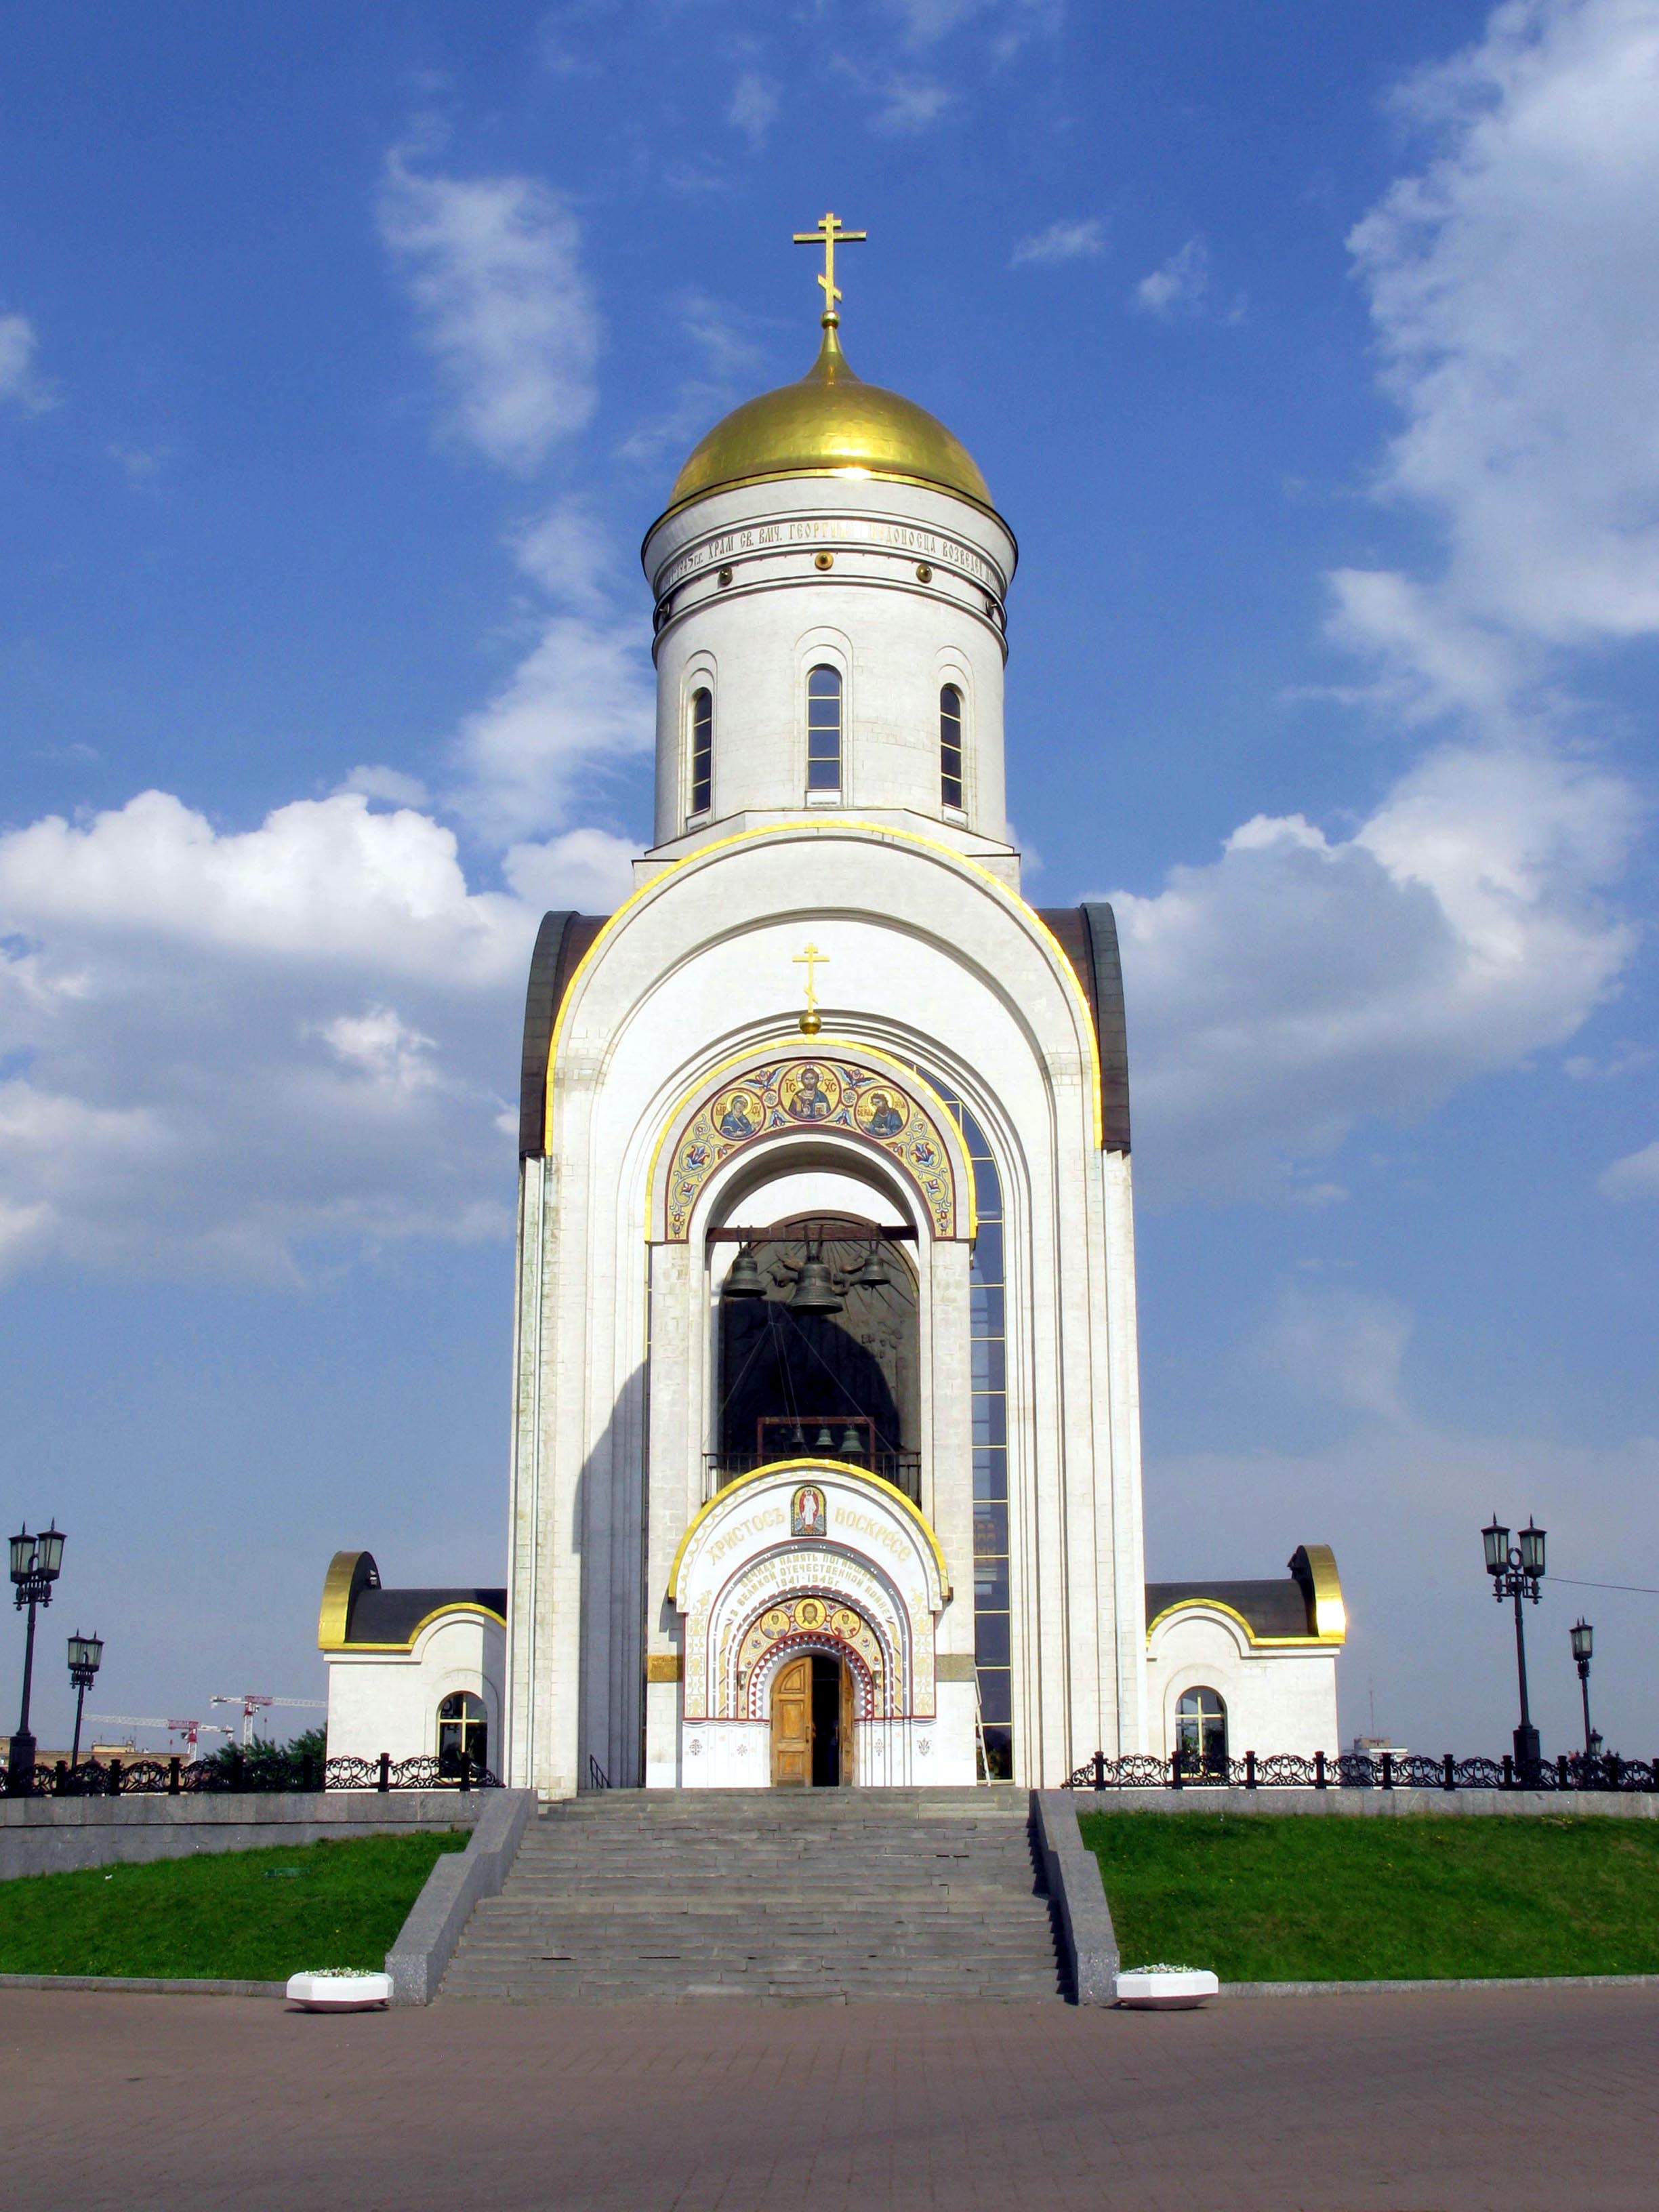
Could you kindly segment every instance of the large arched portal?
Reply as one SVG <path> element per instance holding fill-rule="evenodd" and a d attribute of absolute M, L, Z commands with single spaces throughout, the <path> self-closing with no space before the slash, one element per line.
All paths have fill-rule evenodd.
<path fill-rule="evenodd" d="M 871 1470 L 920 1501 L 918 1287 L 915 1267 L 902 1249 L 903 1234 L 871 1220 L 846 1214 L 804 1215 L 744 1236 L 736 1261 L 725 1277 L 716 1315 L 718 1477 L 722 1484 L 768 1462 L 820 1454 Z"/>

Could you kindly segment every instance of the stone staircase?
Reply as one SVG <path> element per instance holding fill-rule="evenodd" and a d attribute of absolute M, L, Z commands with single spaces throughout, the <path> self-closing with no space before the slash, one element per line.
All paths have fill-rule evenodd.
<path fill-rule="evenodd" d="M 1038 1891 L 1024 1791 L 986 1790 L 616 1791 L 585 1796 L 546 1809 L 529 1827 L 501 1893 L 476 1909 L 442 1984 L 441 1997 L 595 2002 L 732 1996 L 775 2002 L 1055 1998 L 1061 1991 L 1048 1900 Z"/>

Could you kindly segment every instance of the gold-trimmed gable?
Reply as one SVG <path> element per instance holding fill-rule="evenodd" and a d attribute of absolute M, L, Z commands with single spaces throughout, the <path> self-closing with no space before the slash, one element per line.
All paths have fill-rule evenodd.
<path fill-rule="evenodd" d="M 1290 1571 L 1304 1589 L 1315 1633 L 1321 1641 L 1341 1642 L 1346 1639 L 1347 1616 L 1334 1551 L 1328 1544 L 1299 1546 L 1290 1562 Z"/>
<path fill-rule="evenodd" d="M 340 1550 L 334 1554 L 326 1574 L 319 1614 L 318 1634 L 318 1648 L 325 1651 L 346 1648 L 352 1606 L 362 1589 L 380 1587 L 379 1571 L 373 1555 L 366 1551 Z"/>

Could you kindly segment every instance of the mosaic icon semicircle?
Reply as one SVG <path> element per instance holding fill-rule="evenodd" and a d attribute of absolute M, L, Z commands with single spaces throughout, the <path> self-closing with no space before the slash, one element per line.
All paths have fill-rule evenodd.
<path fill-rule="evenodd" d="M 957 1158 L 961 1148 L 945 1109 L 910 1072 L 862 1054 L 829 1050 L 775 1053 L 737 1067 L 728 1066 L 677 1108 L 659 1158 L 653 1214 L 661 1242 L 685 1242 L 696 1201 L 712 1176 L 737 1153 L 750 1146 L 817 1129 L 830 1131 L 876 1148 L 897 1164 L 920 1194 L 935 1237 L 948 1239 L 973 1235 L 971 1186 Z"/>

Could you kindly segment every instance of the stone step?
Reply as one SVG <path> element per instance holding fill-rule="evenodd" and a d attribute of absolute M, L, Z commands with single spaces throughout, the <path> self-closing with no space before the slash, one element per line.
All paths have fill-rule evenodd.
<path fill-rule="evenodd" d="M 1055 1996 L 1059 1988 L 1050 1909 L 1035 1876 L 1025 1797 L 963 1791 L 604 1792 L 546 1808 L 527 1831 L 502 1893 L 475 1911 L 442 1986 L 445 1998 L 495 1996 L 519 2002 L 680 2002 L 713 1994 L 775 2003 Z"/>

